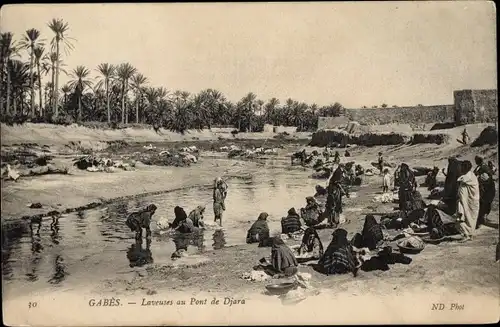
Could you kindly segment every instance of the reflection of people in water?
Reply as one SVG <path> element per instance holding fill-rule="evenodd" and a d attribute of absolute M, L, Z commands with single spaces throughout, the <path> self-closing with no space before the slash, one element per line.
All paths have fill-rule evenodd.
<path fill-rule="evenodd" d="M 189 245 L 197 247 L 199 252 L 202 252 L 204 249 L 204 233 L 194 232 L 196 233 L 186 234 L 180 233 L 174 237 L 173 241 L 177 250 L 170 257 L 175 260 L 182 257 L 187 250 Z"/>
<path fill-rule="evenodd" d="M 60 215 L 58 214 L 53 214 L 52 217 L 52 221 L 50 226 L 51 232 L 51 239 L 54 244 L 59 244 L 60 237 L 58 233 L 59 231 L 59 221 Z"/>
<path fill-rule="evenodd" d="M 59 255 L 55 258 L 54 263 L 54 270 L 55 270 L 54 274 L 50 280 L 49 279 L 49 283 L 54 284 L 58 284 L 64 280 L 68 274 L 65 270 L 66 266 L 65 267 L 63 256 Z"/>
<path fill-rule="evenodd" d="M 42 223 L 42 217 L 40 216 L 35 216 L 31 218 L 30 225 L 29 224 L 31 234 L 33 234 L 34 228 L 33 230 L 34 225 L 36 225 L 38 226 L 36 230 L 36 234 L 39 235 Z"/>
<path fill-rule="evenodd" d="M 218 229 L 220 230 L 216 230 L 213 235 L 213 242 L 214 242 L 212 246 L 216 250 L 220 249 L 224 247 L 226 243 L 224 232 L 222 229 Z"/>
<path fill-rule="evenodd" d="M 38 280 L 38 276 L 37 271 L 42 258 L 41 254 L 43 249 L 43 247 L 41 244 L 41 239 L 39 235 L 33 235 L 32 233 L 31 238 L 31 246 L 32 256 L 30 264 L 31 270 L 30 272 L 26 273 L 26 275 L 29 281 L 34 281 Z"/>
<path fill-rule="evenodd" d="M 145 250 L 142 246 L 143 242 L 142 238 L 136 240 L 135 243 L 130 246 L 127 252 L 127 257 L 130 263 L 130 267 L 141 267 L 147 264 L 150 264 L 154 262 L 150 248 L 151 243 L 151 239 L 146 239 L 146 246 Z"/>

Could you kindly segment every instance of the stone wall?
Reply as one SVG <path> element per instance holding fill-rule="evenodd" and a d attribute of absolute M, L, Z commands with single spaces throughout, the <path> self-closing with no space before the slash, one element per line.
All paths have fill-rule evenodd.
<path fill-rule="evenodd" d="M 480 123 L 489 123 L 496 122 L 498 118 L 498 113 L 497 90 L 459 90 L 454 92 L 455 107 L 456 107 L 454 118 L 457 125 Z"/>
<path fill-rule="evenodd" d="M 363 125 L 378 125 L 394 123 L 409 124 L 440 123 L 453 121 L 454 117 L 454 105 L 448 105 L 422 106 L 407 107 L 387 108 L 350 109 L 346 109 L 346 116 L 349 120 L 356 121 Z"/>

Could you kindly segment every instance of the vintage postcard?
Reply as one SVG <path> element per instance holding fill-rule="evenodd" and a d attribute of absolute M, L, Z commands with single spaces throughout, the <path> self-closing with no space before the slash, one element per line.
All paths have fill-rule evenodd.
<path fill-rule="evenodd" d="M 8 5 L 0 9 L 1 51 L 0 103 L 1 139 L 2 308 L 4 325 L 18 326 L 284 325 L 497 323 L 500 315 L 496 9 L 492 1 L 406 1 L 402 2 L 179 3 Z"/>

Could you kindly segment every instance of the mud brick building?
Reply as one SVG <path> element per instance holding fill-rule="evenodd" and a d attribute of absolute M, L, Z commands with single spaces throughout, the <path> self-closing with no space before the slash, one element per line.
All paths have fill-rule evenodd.
<path fill-rule="evenodd" d="M 497 121 L 498 115 L 497 90 L 458 90 L 454 92 L 454 103 L 455 107 L 454 114 L 455 112 L 454 120 L 456 125 L 460 125 L 478 123 L 493 123 Z"/>

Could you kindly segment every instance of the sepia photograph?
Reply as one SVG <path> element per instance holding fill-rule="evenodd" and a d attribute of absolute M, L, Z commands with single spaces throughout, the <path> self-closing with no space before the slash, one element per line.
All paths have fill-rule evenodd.
<path fill-rule="evenodd" d="M 492 1 L 357 1 L 341 2 L 11 4 L 0 7 L 0 72 L 2 313 L 4 326 L 71 326 L 441 324 L 497 323 L 500 318 L 500 265 L 496 6 Z"/>

